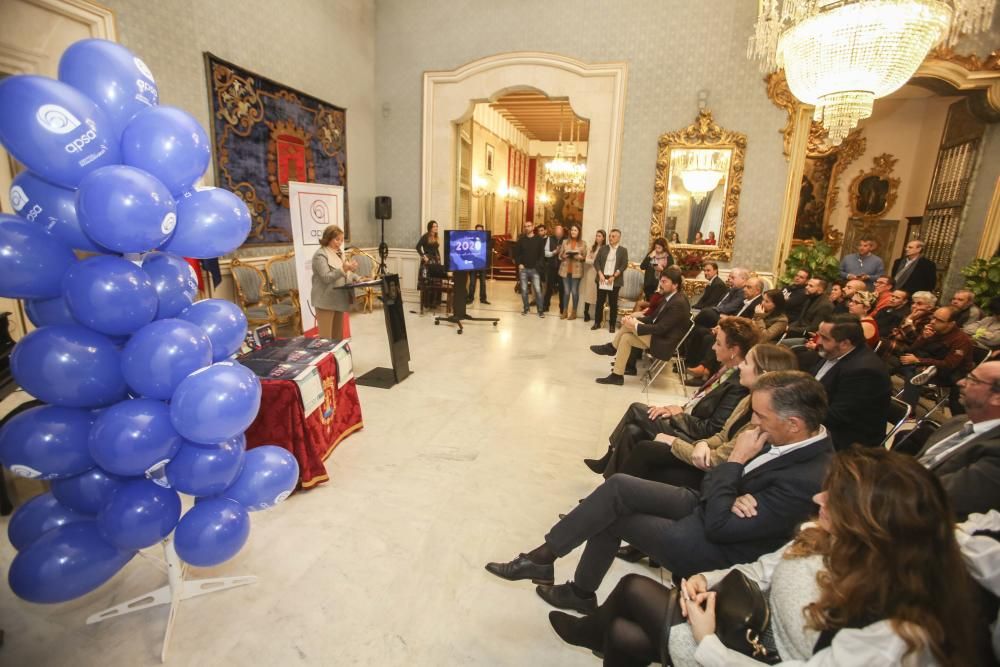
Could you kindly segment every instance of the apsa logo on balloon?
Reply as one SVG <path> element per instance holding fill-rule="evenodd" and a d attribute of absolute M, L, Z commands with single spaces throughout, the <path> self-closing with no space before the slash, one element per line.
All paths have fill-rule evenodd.
<path fill-rule="evenodd" d="M 151 71 L 145 63 L 138 56 L 133 58 L 134 63 L 139 71 L 150 81 L 155 81 L 153 75 Z"/>
<path fill-rule="evenodd" d="M 36 113 L 36 118 L 41 125 L 46 129 L 56 134 L 66 134 L 73 131 L 82 124 L 70 111 L 56 104 L 46 104 L 39 107 Z"/>
<path fill-rule="evenodd" d="M 64 146 L 65 150 L 70 153 L 76 153 L 82 151 L 84 147 L 97 137 L 95 124 L 88 118 L 87 122 L 89 130 Z M 99 154 L 103 154 L 103 149 Z M 93 157 L 91 160 L 87 160 L 87 162 L 92 161 Z M 81 160 L 81 164 L 85 161 Z"/>
<path fill-rule="evenodd" d="M 161 223 L 161 233 L 168 234 L 172 232 L 176 225 L 176 213 L 170 212 L 165 215 Z"/>
<path fill-rule="evenodd" d="M 20 212 L 25 205 L 29 202 L 29 198 L 24 191 L 18 184 L 10 188 L 10 197 L 12 206 L 16 212 Z"/>

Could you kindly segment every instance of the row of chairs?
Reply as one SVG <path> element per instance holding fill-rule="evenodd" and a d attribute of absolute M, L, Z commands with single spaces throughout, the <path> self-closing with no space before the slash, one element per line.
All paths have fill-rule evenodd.
<path fill-rule="evenodd" d="M 302 330 L 300 308 L 300 289 L 297 282 L 294 251 L 273 257 L 266 262 L 263 271 L 239 258 L 232 258 L 231 265 L 237 301 L 246 315 L 250 326 L 270 324 L 275 331 L 281 326 L 289 325 L 299 334 Z M 346 257 L 358 263 L 357 274 L 366 279 L 374 278 L 378 264 L 372 256 L 357 248 L 351 248 Z M 360 288 L 356 294 L 356 301 L 365 312 L 373 312 L 375 293 L 374 288 Z"/>

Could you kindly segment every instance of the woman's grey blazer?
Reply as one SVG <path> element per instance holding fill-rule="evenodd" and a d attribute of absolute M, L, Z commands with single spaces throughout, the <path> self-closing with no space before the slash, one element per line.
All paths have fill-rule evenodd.
<path fill-rule="evenodd" d="M 345 312 L 349 311 L 354 290 L 340 289 L 334 289 L 346 285 L 351 276 L 343 271 L 342 260 L 338 261 L 337 256 L 332 258 L 339 266 L 332 265 L 325 249 L 321 246 L 314 254 L 312 260 L 312 285 L 310 298 L 313 308 L 320 308 L 325 310 Z"/>

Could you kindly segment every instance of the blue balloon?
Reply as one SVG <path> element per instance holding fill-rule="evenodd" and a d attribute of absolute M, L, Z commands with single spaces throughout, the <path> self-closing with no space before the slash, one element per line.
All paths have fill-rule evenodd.
<path fill-rule="evenodd" d="M 212 363 L 212 346 L 208 337 L 200 327 L 181 319 L 164 319 L 148 324 L 133 335 L 123 349 L 122 368 L 124 376 L 132 391 L 144 397 L 166 400 L 171 398 L 181 381 L 193 372 Z"/>
<path fill-rule="evenodd" d="M 160 252 L 152 252 L 143 257 L 142 268 L 152 281 L 159 300 L 156 319 L 172 318 L 177 316 L 192 304 L 198 292 L 198 280 L 193 268 L 184 258 L 170 253 Z"/>
<path fill-rule="evenodd" d="M 50 530 L 65 524 L 81 521 L 90 520 L 88 516 L 74 511 L 64 506 L 50 493 L 45 493 L 31 499 L 16 509 L 8 525 L 8 537 L 11 543 L 17 551 L 25 550 L 40 537 Z"/>
<path fill-rule="evenodd" d="M 82 229 L 95 242 L 106 248 L 123 253 L 140 253 L 158 248 L 169 239 L 176 225 L 176 205 L 167 188 L 153 176 L 143 170 L 123 165 L 114 165 L 97 170 L 83 179 L 77 192 L 77 212 Z"/>
<path fill-rule="evenodd" d="M 115 492 L 108 503 L 102 508 L 97 517 L 98 527 L 104 539 L 121 550 L 137 550 L 151 546 L 167 537 L 177 524 L 181 513 L 181 501 L 176 491 L 161 486 L 148 479 L 128 481 Z"/>
<path fill-rule="evenodd" d="M 24 301 L 26 313 L 30 321 L 37 327 L 56 325 L 75 325 L 79 324 L 73 317 L 63 296 L 58 296 L 50 299 L 30 299 Z"/>
<path fill-rule="evenodd" d="M 244 432 L 253 422 L 259 409 L 262 391 L 260 381 L 254 373 L 242 365 L 232 362 L 220 362 L 194 372 L 182 381 L 173 395 L 170 406 L 170 414 L 173 425 L 182 436 L 196 443 L 207 444 L 219 443 L 231 439 Z"/>
<path fill-rule="evenodd" d="M 89 239 L 82 230 L 76 212 L 76 191 L 52 184 L 29 171 L 24 171 L 15 178 L 10 190 L 12 206 L 20 217 L 41 225 L 54 236 L 70 247 L 95 252 L 105 252 L 102 248 Z"/>
<path fill-rule="evenodd" d="M 271 507 L 285 500 L 297 486 L 299 479 L 299 466 L 294 456 L 283 448 L 273 445 L 264 445 L 250 450 L 246 453 L 243 471 L 232 485 L 222 492 L 221 496 L 237 501 L 250 511 L 260 511 Z"/>
<path fill-rule="evenodd" d="M 95 463 L 90 454 L 88 444 L 89 434 L 95 418 L 90 410 L 49 405 L 32 408 L 13 416 L 0 430 L 0 461 L 15 474 L 32 479 L 48 480 L 75 476 L 94 467 Z"/>
<path fill-rule="evenodd" d="M 82 92 L 95 102 L 108 116 L 114 127 L 115 135 L 119 137 L 127 124 L 136 113 L 158 103 L 158 90 L 152 74 L 146 65 L 128 49 L 114 42 L 101 39 L 85 39 L 74 43 L 64 51 L 59 63 L 58 78 Z"/>
<path fill-rule="evenodd" d="M 240 349 L 245 340 L 247 329 L 247 320 L 245 315 L 235 303 L 221 299 L 205 299 L 195 303 L 180 314 L 179 318 L 190 322 L 202 328 L 212 342 L 213 361 L 222 361 L 228 359 Z"/>
<path fill-rule="evenodd" d="M 165 474 L 165 482 L 179 492 L 199 497 L 219 494 L 232 484 L 242 470 L 246 441 L 245 437 L 241 435 L 233 439 L 216 445 L 208 446 L 187 443 L 181 446 L 178 452 L 166 467 Z"/>
<path fill-rule="evenodd" d="M 182 443 L 182 438 L 171 425 L 168 407 L 165 403 L 151 399 L 137 398 L 123 401 L 101 412 L 90 432 L 89 445 L 91 455 L 100 467 L 106 471 L 120 476 L 138 476 L 167 463 L 175 454 Z"/>
<path fill-rule="evenodd" d="M 158 304 L 156 291 L 148 275 L 133 263 L 120 257 L 104 255 L 91 257 L 75 264 L 64 274 L 63 281 L 64 296 L 74 318 L 85 326 L 108 335 L 129 335 L 154 320 Z"/>
<path fill-rule="evenodd" d="M 29 299 L 40 298 L 44 299 L 53 298 L 61 294 L 61 279 L 66 270 L 77 261 L 72 250 L 64 243 L 45 231 L 43 227 L 14 216 L 0 213 L 0 297 Z"/>
<path fill-rule="evenodd" d="M 205 172 L 211 160 L 211 150 L 208 136 L 195 118 L 188 113 L 175 107 L 157 106 L 139 112 L 131 121 L 122 134 L 121 150 L 123 163 L 142 169 L 154 175 L 175 195 L 179 195 L 192 186 Z"/>
<path fill-rule="evenodd" d="M 120 162 L 118 136 L 106 114 L 88 97 L 65 83 L 41 76 L 13 76 L 0 81 L 0 141 L 14 157 L 44 179 L 68 188 L 77 187 L 85 175 L 102 167 Z"/>
<path fill-rule="evenodd" d="M 233 193 L 225 189 L 205 187 L 186 192 L 177 199 L 177 228 L 172 238 L 162 248 L 182 256 L 203 259 L 219 257 L 240 247 L 250 232 L 252 221 L 247 205 Z"/>
<path fill-rule="evenodd" d="M 94 408 L 110 405 L 126 397 L 127 388 L 121 369 L 121 353 L 114 343 L 105 336 L 81 326 L 56 325 L 44 327 L 31 332 L 18 342 L 11 356 L 11 370 L 18 383 L 31 395 L 53 405 Z"/>
<path fill-rule="evenodd" d="M 51 492 L 62 505 L 77 512 L 89 515 L 96 515 L 110 499 L 112 494 L 124 484 L 126 480 L 107 473 L 97 466 L 77 476 L 51 481 Z"/>
<path fill-rule="evenodd" d="M 47 532 L 15 557 L 10 567 L 8 579 L 11 588 L 18 597 L 33 603 L 56 603 L 68 601 L 93 591 L 112 577 L 135 555 L 135 551 L 121 551 L 102 538 L 95 521 L 80 521 L 57 527 Z"/>
<path fill-rule="evenodd" d="M 213 498 L 198 503 L 185 514 L 177 525 L 174 536 L 174 546 L 181 560 L 197 567 L 208 567 L 220 564 L 235 556 L 247 541 L 250 529 L 250 521 L 248 513 L 239 503 L 223 498 Z"/>

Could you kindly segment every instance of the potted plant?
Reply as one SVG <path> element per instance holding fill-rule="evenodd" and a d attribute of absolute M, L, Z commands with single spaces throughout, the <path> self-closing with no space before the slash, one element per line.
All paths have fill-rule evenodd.
<path fill-rule="evenodd" d="M 837 280 L 840 276 L 840 262 L 830 245 L 822 241 L 817 241 L 811 245 L 803 244 L 793 247 L 785 261 L 785 271 L 780 277 L 780 282 L 785 285 L 791 284 L 796 272 L 802 269 L 808 270 L 812 276 L 829 281 Z"/>
<path fill-rule="evenodd" d="M 964 287 L 974 293 L 976 305 L 985 308 L 992 297 L 1000 294 L 1000 258 L 994 257 L 987 259 L 976 259 L 960 270 L 965 279 Z"/>

